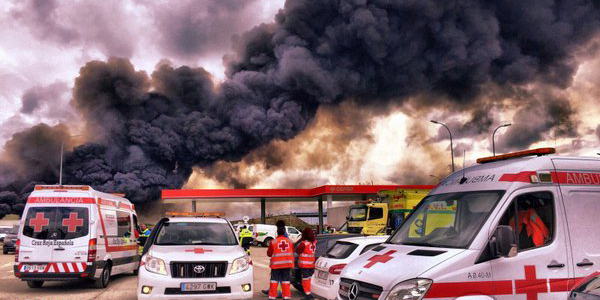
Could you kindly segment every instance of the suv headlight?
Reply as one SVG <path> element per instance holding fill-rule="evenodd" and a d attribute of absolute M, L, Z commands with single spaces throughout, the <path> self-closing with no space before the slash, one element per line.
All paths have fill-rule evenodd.
<path fill-rule="evenodd" d="M 249 256 L 244 256 L 234 260 L 231 267 L 230 274 L 234 274 L 242 272 L 248 270 L 250 266 L 251 261 Z"/>
<path fill-rule="evenodd" d="M 390 291 L 385 300 L 419 300 L 423 298 L 429 289 L 433 281 L 429 279 L 420 278 L 416 278 L 401 282 L 394 286 Z"/>
<path fill-rule="evenodd" d="M 145 255 L 142 260 L 146 270 L 150 272 L 163 275 L 167 275 L 166 265 L 164 261 L 162 259 L 150 256 L 151 255 Z"/>

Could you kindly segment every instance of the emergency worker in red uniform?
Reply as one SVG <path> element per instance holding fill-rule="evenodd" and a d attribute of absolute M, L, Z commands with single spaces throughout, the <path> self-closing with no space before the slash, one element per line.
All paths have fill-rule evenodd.
<path fill-rule="evenodd" d="M 298 267 L 300 268 L 302 277 L 302 286 L 307 299 L 313 299 L 311 292 L 311 278 L 314 273 L 315 264 L 315 260 L 316 244 L 317 243 L 315 235 L 311 228 L 308 227 L 303 230 L 301 239 L 295 251 L 299 254 L 298 263 Z"/>
<path fill-rule="evenodd" d="M 277 237 L 270 243 L 266 254 L 271 258 L 270 262 L 271 274 L 269 293 L 269 299 L 277 299 L 277 294 L 278 284 L 281 283 L 283 299 L 291 299 L 290 279 L 291 275 L 291 271 L 294 267 L 293 244 L 285 235 L 286 231 L 285 227 L 277 226 Z"/>

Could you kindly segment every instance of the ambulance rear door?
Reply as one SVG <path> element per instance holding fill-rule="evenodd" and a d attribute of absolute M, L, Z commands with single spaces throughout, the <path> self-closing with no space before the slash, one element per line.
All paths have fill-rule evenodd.
<path fill-rule="evenodd" d="M 53 262 L 62 263 L 63 267 L 69 268 L 68 272 L 83 272 L 84 265 L 82 264 L 87 262 L 87 258 L 89 243 L 91 236 L 90 213 L 91 205 L 58 205 L 55 211 L 55 233 L 54 231 L 55 244 L 53 248 Z"/>
<path fill-rule="evenodd" d="M 567 219 L 568 229 L 570 237 L 570 246 L 572 253 L 572 264 L 574 268 L 574 277 L 576 278 L 588 276 L 600 267 L 600 239 L 598 239 L 598 219 L 600 215 L 600 160 L 557 158 L 553 160 L 557 173 L 553 177 L 559 181 L 560 190 L 563 198 Z"/>
<path fill-rule="evenodd" d="M 21 227 L 20 242 L 19 262 L 24 263 L 47 263 L 52 261 L 53 251 L 49 251 L 52 243 L 51 233 L 53 229 L 53 222 L 55 219 L 56 208 L 54 206 L 40 205 L 28 205 L 25 212 L 23 222 L 23 226 Z"/>

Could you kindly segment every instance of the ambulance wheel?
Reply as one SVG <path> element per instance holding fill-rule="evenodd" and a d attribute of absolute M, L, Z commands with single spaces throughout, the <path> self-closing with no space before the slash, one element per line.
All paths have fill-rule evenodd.
<path fill-rule="evenodd" d="M 263 243 L 262 243 L 264 247 L 268 247 L 270 244 L 272 240 L 272 238 L 266 238 Z"/>
<path fill-rule="evenodd" d="M 44 282 L 45 281 L 27 281 L 27 284 L 29 288 L 41 288 Z"/>
<path fill-rule="evenodd" d="M 100 278 L 96 279 L 94 283 L 96 288 L 105 288 L 107 287 L 109 283 L 111 270 L 111 266 L 109 262 L 108 264 L 106 264 L 101 273 Z"/>

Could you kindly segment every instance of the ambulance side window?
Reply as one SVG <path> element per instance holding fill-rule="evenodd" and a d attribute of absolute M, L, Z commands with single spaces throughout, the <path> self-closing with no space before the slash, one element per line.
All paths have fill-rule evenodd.
<path fill-rule="evenodd" d="M 553 195 L 549 192 L 535 192 L 517 196 L 509 208 L 501 219 L 499 225 L 507 225 L 512 227 L 517 237 L 517 242 L 518 250 L 522 251 L 544 246 L 551 243 L 554 235 L 555 219 L 555 213 Z"/>
<path fill-rule="evenodd" d="M 129 237 L 131 234 L 131 223 L 130 214 L 126 212 L 118 211 L 117 212 L 117 222 L 118 236 L 121 237 Z"/>

